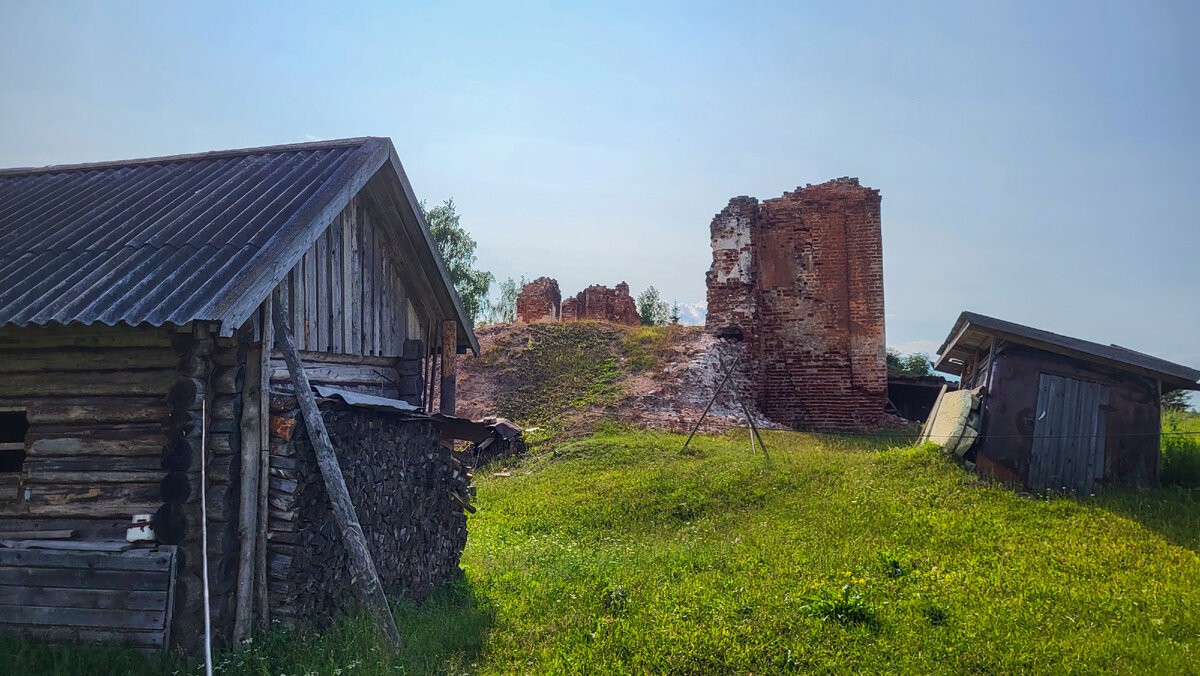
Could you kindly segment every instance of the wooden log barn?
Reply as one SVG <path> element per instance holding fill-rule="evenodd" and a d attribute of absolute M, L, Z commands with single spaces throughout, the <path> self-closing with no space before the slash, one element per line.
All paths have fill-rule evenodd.
<path fill-rule="evenodd" d="M 1200 371 L 1115 345 L 1103 345 L 970 312 L 962 312 L 940 350 L 934 369 L 960 377 L 963 390 L 981 389 L 982 404 L 977 425 L 978 438 L 968 455 L 980 472 L 1028 488 L 1073 491 L 1087 496 L 1110 484 L 1157 484 L 1160 457 L 1161 395 L 1177 389 L 1199 390 Z"/>
<path fill-rule="evenodd" d="M 479 347 L 392 143 L 386 138 L 353 139 L 136 160 L 0 171 L 0 477 L 0 631 L 34 634 L 50 640 L 117 640 L 144 650 L 197 650 L 204 624 L 202 534 L 206 537 L 211 622 L 217 644 L 244 639 L 254 626 L 305 621 L 348 604 L 346 554 L 298 404 L 300 398 L 280 348 L 288 335 L 313 386 L 322 388 L 321 412 L 385 593 L 422 596 L 456 570 L 465 538 L 466 475 L 442 443 L 435 410 L 454 413 L 454 355 Z M 149 540 L 127 541 L 136 515 L 151 515 Z M 432 400 L 438 375 L 444 382 L 437 407 Z"/>

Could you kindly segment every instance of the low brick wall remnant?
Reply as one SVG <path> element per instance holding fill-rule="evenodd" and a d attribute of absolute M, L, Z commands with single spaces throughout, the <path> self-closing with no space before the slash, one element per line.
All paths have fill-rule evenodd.
<path fill-rule="evenodd" d="M 592 285 L 572 297 L 560 299 L 559 288 L 556 280 L 545 276 L 525 285 L 517 298 L 517 318 L 522 322 L 595 320 L 632 326 L 640 325 L 641 319 L 627 284 L 622 282 L 611 288 L 600 285 Z"/>

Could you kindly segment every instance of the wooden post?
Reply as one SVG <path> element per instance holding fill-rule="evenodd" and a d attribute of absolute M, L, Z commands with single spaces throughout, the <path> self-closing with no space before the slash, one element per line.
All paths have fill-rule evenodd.
<path fill-rule="evenodd" d="M 922 430 L 915 444 L 920 446 L 927 440 L 932 428 L 933 423 L 938 413 L 942 399 L 947 391 L 948 385 L 944 384 L 941 388 L 937 396 L 929 414 L 922 428 Z"/>
<path fill-rule="evenodd" d="M 402 642 L 386 599 L 362 529 L 357 517 L 340 467 L 290 331 L 281 299 L 277 295 L 273 314 L 278 343 L 287 365 L 298 404 L 301 410 L 340 532 L 349 558 L 348 562 L 354 586 L 367 610 L 373 615 L 385 640 L 386 647 L 394 653 L 402 649 Z"/>
<path fill-rule="evenodd" d="M 441 328 L 442 371 L 440 383 L 440 403 L 439 412 L 454 416 L 456 404 L 456 364 L 457 342 L 457 322 L 453 320 L 443 320 Z"/>
<path fill-rule="evenodd" d="M 261 404 L 262 344 L 247 355 L 245 376 L 242 395 L 243 401 L 240 429 L 241 444 L 239 534 L 239 545 L 236 596 L 236 606 L 233 636 L 234 645 L 239 645 L 250 636 L 253 617 L 254 566 L 259 522 L 258 514 L 259 504 L 261 430 L 260 426 Z"/>
<path fill-rule="evenodd" d="M 258 614 L 258 626 L 263 630 L 270 630 L 270 610 L 267 583 L 268 511 L 270 476 L 270 427 L 269 423 L 270 381 L 270 360 L 274 342 L 274 325 L 272 313 L 273 299 L 269 297 L 261 306 L 262 348 L 260 354 L 260 418 L 258 422 L 260 438 L 258 529 L 257 539 L 255 545 L 255 603 Z"/>

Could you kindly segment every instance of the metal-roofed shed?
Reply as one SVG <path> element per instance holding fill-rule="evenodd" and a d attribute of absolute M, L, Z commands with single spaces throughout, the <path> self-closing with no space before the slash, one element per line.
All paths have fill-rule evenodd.
<path fill-rule="evenodd" d="M 941 348 L 934 369 L 960 377 L 962 389 L 984 388 L 979 438 L 970 452 L 980 472 L 1036 489 L 1048 488 L 1090 494 L 1109 484 L 1157 483 L 1159 470 L 1162 394 L 1179 389 L 1200 389 L 1200 371 L 1123 347 L 1087 341 L 970 312 L 962 312 Z"/>
<path fill-rule="evenodd" d="M 304 445 L 293 439 L 297 420 L 281 402 L 295 392 L 274 335 L 271 309 L 277 297 L 311 383 L 453 414 L 453 388 L 434 404 L 435 381 L 452 375 L 453 355 L 479 346 L 390 139 L 353 139 L 100 163 L 0 170 L 0 548 L 47 548 L 106 551 L 123 542 L 134 515 L 151 515 L 151 546 L 174 546 L 170 588 L 136 609 L 138 621 L 156 631 L 139 637 L 143 648 L 194 648 L 202 627 L 200 503 L 206 504 L 214 622 L 218 643 L 246 637 L 251 616 L 291 621 L 301 585 L 326 585 L 329 579 L 296 579 L 296 571 L 333 570 L 309 565 L 314 551 L 304 514 L 318 514 L 323 488 L 304 484 L 314 471 Z M 345 473 L 360 478 L 362 504 L 383 505 L 364 527 L 371 542 L 389 542 L 391 556 L 421 564 L 395 572 L 389 594 L 427 588 L 456 566 L 464 535 L 462 510 L 439 482 L 456 471 L 432 425 L 398 421 L 386 433 L 370 422 L 354 439 L 372 439 L 370 459 Z M 132 625 L 104 604 L 140 587 L 145 574 L 121 572 L 104 578 L 116 586 L 89 608 L 97 594 L 71 595 L 69 607 L 44 602 L 71 579 L 54 572 L 39 574 L 44 583 L 3 589 L 10 614 L 0 629 L 56 637 L 129 639 Z M 5 566 L 26 566 L 33 557 L 0 556 Z M 69 629 L 78 617 L 88 617 L 87 635 Z M 379 488 L 383 473 L 404 501 Z M 421 510 L 398 516 L 396 505 L 421 504 Z"/>

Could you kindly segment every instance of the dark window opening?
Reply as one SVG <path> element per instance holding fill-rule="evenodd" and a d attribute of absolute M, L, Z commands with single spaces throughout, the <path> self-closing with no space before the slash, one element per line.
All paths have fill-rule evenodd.
<path fill-rule="evenodd" d="M 22 411 L 0 411 L 0 473 L 20 473 L 26 457 L 25 442 L 25 437 L 29 427 L 26 412 Z"/>

